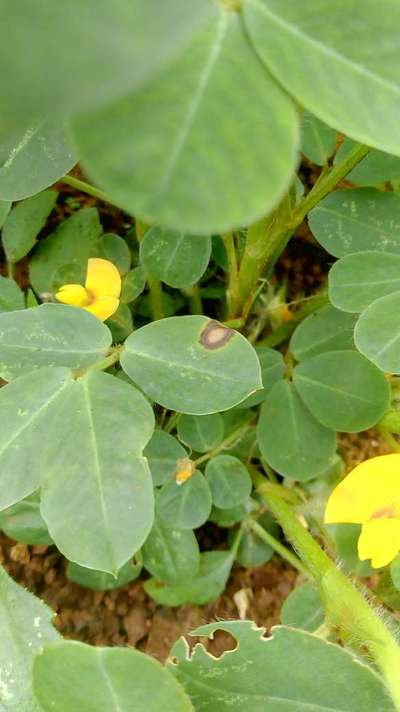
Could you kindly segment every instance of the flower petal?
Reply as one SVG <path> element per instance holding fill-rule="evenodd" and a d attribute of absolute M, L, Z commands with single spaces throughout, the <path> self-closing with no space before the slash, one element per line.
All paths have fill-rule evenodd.
<path fill-rule="evenodd" d="M 56 294 L 56 299 L 62 303 L 74 306 L 83 306 L 88 303 L 89 299 L 86 289 L 82 285 L 76 284 L 67 284 L 62 286 Z"/>
<path fill-rule="evenodd" d="M 98 258 L 90 258 L 88 261 L 87 275 L 85 284 L 86 288 L 95 298 L 108 297 L 119 298 L 121 291 L 121 278 L 118 270 L 112 262 Z"/>
<path fill-rule="evenodd" d="M 360 560 L 371 559 L 371 567 L 379 568 L 387 565 L 396 557 L 400 549 L 400 520 L 392 518 L 382 517 L 384 518 L 372 519 L 364 524 L 358 542 L 358 551 Z"/>
<path fill-rule="evenodd" d="M 119 306 L 119 301 L 117 298 L 109 297 L 102 297 L 104 298 L 97 299 L 91 304 L 89 306 L 85 306 L 84 308 L 103 321 L 107 319 L 116 312 Z"/>
<path fill-rule="evenodd" d="M 390 454 L 369 459 L 356 467 L 333 491 L 328 501 L 325 513 L 325 523 L 363 523 L 373 517 L 382 518 L 387 514 L 391 516 L 400 516 L 400 454 Z"/>

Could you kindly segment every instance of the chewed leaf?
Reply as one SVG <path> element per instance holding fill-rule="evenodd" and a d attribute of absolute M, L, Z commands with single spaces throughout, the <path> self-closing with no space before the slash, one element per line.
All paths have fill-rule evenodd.
<path fill-rule="evenodd" d="M 136 331 L 127 339 L 121 359 L 121 365 L 130 378 L 142 388 L 148 396 L 165 407 L 180 412 L 196 415 L 203 415 L 229 409 L 243 400 L 251 393 L 262 387 L 260 365 L 254 349 L 240 333 L 204 316 L 183 316 L 164 319 L 149 324 Z"/>
<path fill-rule="evenodd" d="M 242 712 L 247 709 L 256 712 L 274 712 L 279 709 L 289 712 L 298 712 L 302 709 L 312 712 L 377 712 L 394 712 L 394 707 L 387 694 L 381 679 L 373 670 L 342 648 L 306 632 L 280 626 L 273 629 L 271 638 L 263 638 L 264 631 L 248 621 L 234 621 L 205 625 L 193 631 L 191 635 L 212 637 L 217 630 L 229 632 L 237 641 L 236 649 L 226 652 L 217 659 L 208 653 L 202 644 L 197 644 L 190 655 L 186 642 L 182 638 L 172 649 L 168 666 L 184 687 L 195 705 L 197 712 Z"/>
<path fill-rule="evenodd" d="M 181 686 L 168 670 L 152 657 L 134 649 L 97 647 L 87 645 L 74 641 L 64 641 L 46 647 L 36 658 L 34 668 L 34 691 L 44 712 L 164 712 L 195 712 L 190 700 Z M 20 708 L 19 712 L 29 712 Z"/>

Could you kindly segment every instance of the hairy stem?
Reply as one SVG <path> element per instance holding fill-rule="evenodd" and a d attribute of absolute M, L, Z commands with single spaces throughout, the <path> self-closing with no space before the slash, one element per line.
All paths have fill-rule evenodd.
<path fill-rule="evenodd" d="M 293 207 L 294 198 L 293 191 L 289 192 L 278 207 L 272 214 L 252 225 L 248 229 L 245 248 L 239 271 L 239 297 L 234 316 L 239 316 L 243 314 L 247 303 L 252 301 L 252 296 L 256 289 L 258 280 L 265 272 L 267 277 L 271 274 L 273 268 L 294 232 L 304 219 L 310 210 L 332 191 L 338 183 L 351 171 L 353 167 L 367 155 L 370 148 L 364 145 L 357 144 L 341 163 L 332 167 L 315 185 L 297 207 Z"/>
<path fill-rule="evenodd" d="M 341 635 L 362 651 L 366 647 L 380 669 L 397 709 L 400 710 L 400 648 L 387 625 L 353 584 L 335 565 L 300 522 L 292 508 L 274 492 L 266 479 L 259 472 L 257 477 L 253 476 L 257 489 L 283 529 L 287 538 L 292 544 L 309 570 L 320 589 L 329 623 L 338 629 Z"/>

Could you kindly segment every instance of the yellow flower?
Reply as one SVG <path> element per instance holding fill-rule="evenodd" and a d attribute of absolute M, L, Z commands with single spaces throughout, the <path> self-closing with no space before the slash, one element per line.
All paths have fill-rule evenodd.
<path fill-rule="evenodd" d="M 78 284 L 64 284 L 56 294 L 57 300 L 65 304 L 83 308 L 90 312 L 103 321 L 104 321 L 118 310 L 121 287 L 121 278 L 118 270 L 112 262 L 98 258 L 89 258 L 88 263 L 85 287 Z"/>
<path fill-rule="evenodd" d="M 371 565 L 375 568 L 380 568 L 390 563 L 400 551 L 400 454 L 390 454 L 369 459 L 358 466 L 334 489 L 328 501 L 325 513 L 325 523 L 358 523 L 363 525 L 358 542 L 358 553 L 361 560 L 371 559 Z"/>

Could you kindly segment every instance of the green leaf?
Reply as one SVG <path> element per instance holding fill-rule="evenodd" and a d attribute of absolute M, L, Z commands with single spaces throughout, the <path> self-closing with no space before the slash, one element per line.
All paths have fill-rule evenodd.
<path fill-rule="evenodd" d="M 131 264 L 131 254 L 128 246 L 125 240 L 117 234 L 107 233 L 100 238 L 98 245 L 99 257 L 113 262 L 118 269 L 121 275 L 125 275 L 129 272 Z"/>
<path fill-rule="evenodd" d="M 250 476 L 244 464 L 238 459 L 229 455 L 222 454 L 210 459 L 207 464 L 205 472 L 207 481 L 211 491 L 213 504 L 222 509 L 229 509 L 245 502 L 248 498 L 252 489 L 252 484 Z"/>
<path fill-rule="evenodd" d="M 346 179 L 360 186 L 371 186 L 383 183 L 392 180 L 396 181 L 400 179 L 400 158 L 378 150 L 370 150 L 366 157 L 346 176 Z M 334 162 L 335 164 L 343 160 L 356 144 L 350 139 L 346 138 L 336 155 Z"/>
<path fill-rule="evenodd" d="M 242 24 L 240 15 L 225 4 L 206 2 L 210 15 L 187 44 L 180 47 L 174 60 L 141 90 L 133 92 L 111 106 L 78 118 L 74 123 L 74 138 L 88 174 L 111 195 L 117 203 L 146 222 L 197 234 L 210 234 L 249 224 L 273 208 L 288 188 L 297 162 L 298 130 L 297 112 L 292 101 L 265 69 L 254 51 Z"/>
<path fill-rule="evenodd" d="M 396 292 L 379 299 L 374 302 L 362 313 L 357 322 L 354 333 L 355 343 L 358 350 L 383 371 L 395 374 L 400 374 L 400 292 Z"/>
<path fill-rule="evenodd" d="M 207 236 L 200 237 L 158 227 L 154 227 L 147 231 L 140 245 L 140 260 L 148 274 L 175 288 L 184 288 L 192 285 L 198 281 L 204 273 L 209 263 L 211 252 L 211 238 Z"/>
<path fill-rule="evenodd" d="M 43 652 L 37 656 L 34 665 L 34 691 L 45 712 L 118 712 L 163 712 L 167 709 L 176 712 L 195 712 L 190 699 L 168 670 L 152 657 L 134 649 L 92 647 L 75 641 L 64 641 L 57 644 L 46 646 Z"/>
<path fill-rule="evenodd" d="M 179 420 L 177 429 L 179 438 L 182 442 L 196 452 L 207 452 L 215 448 L 222 442 L 224 434 L 224 425 L 222 417 L 216 413 L 214 414 L 200 416 L 186 415 L 182 415 Z"/>
<path fill-rule="evenodd" d="M 145 272 L 142 266 L 138 266 L 128 272 L 122 281 L 121 298 L 120 296 L 121 302 L 127 304 L 135 300 L 144 290 L 146 283 L 146 277 Z"/>
<path fill-rule="evenodd" d="M 25 307 L 25 302 L 23 293 L 17 284 L 13 279 L 4 277 L 0 275 L 0 313 L 4 311 L 12 311 L 26 308 Z"/>
<path fill-rule="evenodd" d="M 360 561 L 357 549 L 357 544 L 361 531 L 361 525 L 357 524 L 336 524 L 327 526 L 328 533 L 334 543 L 335 553 L 343 568 L 347 573 L 356 575 L 362 577 L 367 577 L 372 575 L 373 571 L 368 561 Z"/>
<path fill-rule="evenodd" d="M 12 204 L 10 201 L 6 201 L 0 200 L 0 228 L 2 228 L 11 208 Z"/>
<path fill-rule="evenodd" d="M 0 623 L 2 634 L 0 653 L 1 683 L 0 688 L 0 707 L 3 712 L 41 712 L 42 708 L 37 701 L 32 688 L 32 667 L 35 655 L 42 651 L 43 645 L 57 640 L 60 637 L 50 622 L 54 614 L 45 604 L 30 593 L 15 583 L 7 574 L 4 569 L 0 566 Z"/>
<path fill-rule="evenodd" d="M 156 512 L 160 519 L 166 526 L 175 527 L 179 529 L 193 529 L 199 527 L 206 522 L 211 511 L 212 499 L 209 486 L 201 471 L 197 471 L 185 482 L 179 485 L 175 480 L 171 480 L 164 484 L 156 499 Z"/>
<path fill-rule="evenodd" d="M 204 605 L 216 599 L 224 590 L 232 567 L 234 558 L 232 553 L 228 551 L 210 551 L 201 554 L 199 573 L 190 580 L 184 581 L 179 584 L 169 585 L 152 578 L 145 581 L 143 585 L 146 593 L 154 599 L 158 604 L 174 607 L 187 604 Z"/>
<path fill-rule="evenodd" d="M 0 143 L 0 199 L 14 201 L 20 200 L 34 195 L 51 185 L 70 171 L 77 161 L 67 138 L 61 121 L 56 121 L 52 118 L 35 120 L 30 116 L 25 122 L 2 137 Z"/>
<path fill-rule="evenodd" d="M 368 251 L 345 256 L 333 265 L 329 273 L 329 297 L 332 303 L 338 308 L 348 312 L 360 313 L 376 299 L 400 290 L 400 254 L 394 254 Z"/>
<path fill-rule="evenodd" d="M 356 317 L 342 312 L 330 305 L 326 305 L 317 311 L 309 315 L 296 329 L 290 341 L 290 349 L 297 361 L 301 361 L 325 352 L 336 350 L 349 350 L 354 349 L 354 341 L 353 334 L 356 321 Z"/>
<path fill-rule="evenodd" d="M 261 566 L 268 562 L 274 554 L 274 550 L 251 529 L 245 529 L 243 536 L 241 537 L 236 557 L 237 562 L 242 566 L 249 567 Z M 258 522 L 275 537 L 279 537 L 279 528 L 274 519 L 270 513 L 266 513 L 259 518 Z M 233 531 L 230 540 L 234 537 Z"/>
<path fill-rule="evenodd" d="M 251 395 L 237 406 L 240 408 L 249 408 L 263 402 L 274 383 L 282 378 L 285 372 L 285 363 L 281 353 L 271 348 L 263 346 L 256 346 L 255 349 L 260 363 L 263 389 Z"/>
<path fill-rule="evenodd" d="M 212 637 L 216 630 L 225 631 L 234 636 L 237 642 L 235 649 L 227 651 L 217 659 L 208 653 L 200 643 L 190 653 L 186 642 L 182 639 L 176 643 L 171 652 L 171 659 L 177 658 L 177 662 L 170 662 L 169 667 L 195 702 L 197 712 L 240 712 L 247 710 L 254 712 L 273 712 L 280 710 L 287 712 L 299 712 L 304 709 L 313 712 L 394 712 L 393 704 L 388 696 L 382 680 L 374 670 L 344 649 L 306 632 L 280 626 L 273 628 L 271 637 L 266 640 L 263 636 L 264 630 L 256 627 L 251 621 L 213 622 L 193 631 L 191 635 Z"/>
<path fill-rule="evenodd" d="M 136 561 L 129 560 L 118 572 L 116 578 L 114 575 L 80 566 L 73 562 L 68 562 L 66 573 L 69 580 L 83 587 L 98 591 L 105 591 L 114 590 L 123 586 L 133 581 L 140 575 L 142 568 L 142 563 L 140 560 Z"/>
<path fill-rule="evenodd" d="M 0 433 L 0 509 L 5 509 L 31 494 L 38 488 L 42 471 L 42 443 L 48 440 L 52 414 L 52 406 L 60 399 L 63 392 L 69 387 L 71 380 L 70 372 L 63 368 L 43 368 L 18 379 L 0 389 L 0 415 L 2 426 Z M 57 433 L 55 437 L 58 442 L 59 435 Z"/>
<path fill-rule="evenodd" d="M 304 106 L 324 122 L 360 142 L 400 155 L 397 117 L 400 110 L 400 84 L 398 70 L 397 38 L 400 32 L 400 9 L 396 0 L 381 0 L 378 13 L 375 0 L 364 0 L 361 6 L 359 0 L 308 0 L 306 13 L 302 4 L 292 0 L 283 3 L 279 0 L 247 0 L 243 7 L 246 25 L 256 49 L 268 68 L 284 88 Z"/>
<path fill-rule="evenodd" d="M 39 295 L 50 293 L 60 286 L 63 282 L 54 283 L 58 269 L 67 265 L 73 265 L 86 272 L 88 258 L 95 252 L 102 230 L 97 209 L 93 208 L 84 208 L 75 213 L 69 218 L 59 224 L 56 230 L 38 244 L 30 261 L 30 279 L 32 287 Z"/>
<path fill-rule="evenodd" d="M 324 612 L 320 595 L 312 582 L 307 582 L 295 588 L 284 601 L 281 611 L 281 620 L 282 624 L 295 628 L 299 628 L 311 632 L 315 631 L 324 623 Z"/>
<path fill-rule="evenodd" d="M 321 166 L 325 165 L 330 157 L 334 153 L 336 142 L 337 132 L 314 116 L 309 111 L 304 111 L 302 115 L 301 128 L 301 150 L 303 154 L 313 162 Z"/>
<path fill-rule="evenodd" d="M 38 234 L 42 229 L 57 200 L 58 193 L 53 190 L 47 190 L 21 202 L 10 212 L 4 224 L 2 234 L 2 239 L 3 245 L 6 255 L 8 261 L 14 263 L 25 257 L 35 244 Z"/>
<path fill-rule="evenodd" d="M 133 321 L 132 312 L 127 304 L 120 303 L 116 312 L 110 317 L 105 322 L 112 334 L 113 342 L 118 343 L 124 341 L 132 332 L 134 328 Z"/>
<path fill-rule="evenodd" d="M 307 407 L 317 420 L 324 426 L 338 431 L 359 432 L 375 425 L 383 416 L 390 404 L 390 387 L 385 375 L 360 354 L 354 351 L 333 351 L 318 355 L 303 362 L 295 368 L 293 378 L 296 389 Z"/>
<path fill-rule="evenodd" d="M 40 513 L 40 502 L 39 491 L 31 495 L 0 512 L 0 527 L 5 533 L 9 537 L 19 542 L 31 545 L 51 545 L 53 542 L 48 532 L 47 527 Z"/>
<path fill-rule="evenodd" d="M 261 387 L 260 367 L 255 351 L 246 339 L 239 333 L 203 316 L 181 316 L 156 321 L 136 331 L 127 339 L 121 359 L 122 368 L 152 399 L 170 410 L 196 415 L 203 415 L 229 409 Z"/>
<path fill-rule="evenodd" d="M 94 105 L 104 103 L 123 95 L 147 81 L 184 46 L 210 13 L 210 3 L 197 0 L 166 0 L 160 5 L 159 0 L 147 0 L 145 4 L 138 0 L 119 0 L 111 5 L 107 0 L 78 0 L 55 6 L 51 0 L 43 0 L 38 7 L 36 0 L 25 0 L 23 7 L 10 0 L 4 0 L 2 9 L 9 28 L 3 26 L 0 39 L 4 54 L 0 60 L 0 71 L 2 78 L 2 90 L 7 98 L 2 115 L 3 124 L 6 128 L 25 121 L 29 117 L 48 113 L 52 116 L 65 118 L 68 114 L 81 112 Z M 71 53 L 71 47 L 79 48 L 79 52 Z"/>
<path fill-rule="evenodd" d="M 372 250 L 400 254 L 400 196 L 392 192 L 382 192 L 372 188 L 359 188 L 357 189 L 346 189 L 334 191 L 318 204 L 309 214 L 309 223 L 311 231 L 319 243 L 333 256 L 339 257 L 361 251 Z"/>
<path fill-rule="evenodd" d="M 178 461 L 187 457 L 187 452 L 173 436 L 161 430 L 155 430 L 155 432 L 144 450 L 144 455 L 147 457 L 153 480 L 154 486 L 160 486 L 176 475 Z"/>
<path fill-rule="evenodd" d="M 44 366 L 64 366 L 75 369 L 85 368 L 104 358 L 111 344 L 111 335 L 109 330 L 99 319 L 83 309 L 69 306 L 48 303 L 40 306 L 18 311 L 0 313 L 0 376 L 7 380 Z"/>
<path fill-rule="evenodd" d="M 297 394 L 292 384 L 282 380 L 274 385 L 267 400 L 261 410 L 257 432 L 258 442 L 262 455 L 267 461 L 279 474 L 302 481 L 306 481 L 317 476 L 325 469 L 328 462 L 334 455 L 336 447 L 336 440 L 335 433 L 321 425 L 311 414 Z"/>
<path fill-rule="evenodd" d="M 200 556 L 199 547 L 193 531 L 167 527 L 157 518 L 149 535 L 145 542 L 142 550 L 143 556 L 143 564 L 150 574 L 160 580 L 173 584 L 192 578 L 197 575 L 200 563 Z"/>
<path fill-rule="evenodd" d="M 153 524 L 153 490 L 150 472 L 142 452 L 153 432 L 154 420 L 152 409 L 143 395 L 132 386 L 106 373 L 93 371 L 81 378 L 71 381 L 49 413 L 45 453 L 41 452 L 42 477 L 41 510 L 50 534 L 60 551 L 70 560 L 89 568 L 116 574 L 122 566 L 143 544 Z"/>
<path fill-rule="evenodd" d="M 247 512 L 246 506 L 242 505 L 237 505 L 239 506 L 233 508 L 227 509 L 221 509 L 213 506 L 209 518 L 209 520 L 217 524 L 221 527 L 228 528 L 232 527 L 235 524 L 242 521 L 245 516 Z"/>

